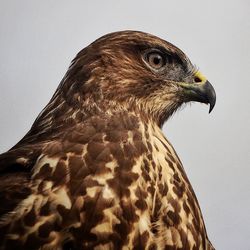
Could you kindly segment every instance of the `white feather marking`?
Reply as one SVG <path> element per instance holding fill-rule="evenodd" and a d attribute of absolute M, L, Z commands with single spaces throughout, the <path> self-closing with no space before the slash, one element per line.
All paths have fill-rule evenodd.
<path fill-rule="evenodd" d="M 60 204 L 64 206 L 65 208 L 70 209 L 72 205 L 68 195 L 64 187 L 62 187 L 60 188 L 55 191 L 50 195 L 53 195 L 53 199 L 55 204 Z"/>
<path fill-rule="evenodd" d="M 97 233 L 95 234 L 102 233 L 111 233 L 113 232 L 112 225 L 108 222 L 103 222 L 105 223 L 101 223 L 96 226 L 93 228 L 91 230 L 92 233 Z"/>
<path fill-rule="evenodd" d="M 144 231 L 150 231 L 149 225 L 150 223 L 148 214 L 144 212 L 140 217 L 139 222 L 139 231 L 141 235 Z"/>
<path fill-rule="evenodd" d="M 95 187 L 90 187 L 86 188 L 87 195 L 92 198 L 94 197 L 96 193 L 100 190 L 100 187 L 99 187 L 93 186 Z"/>
<path fill-rule="evenodd" d="M 50 158 L 45 155 L 42 155 L 42 156 L 38 158 L 37 162 L 34 167 L 34 171 L 32 177 L 33 177 L 37 174 L 38 174 L 40 170 L 45 164 L 50 164 L 48 165 L 52 168 L 52 172 L 54 171 L 59 159 L 55 158 Z"/>
<path fill-rule="evenodd" d="M 105 188 L 104 186 L 102 193 L 103 191 L 103 198 L 108 199 L 114 198 L 114 194 L 112 190 L 106 185 L 105 184 Z"/>

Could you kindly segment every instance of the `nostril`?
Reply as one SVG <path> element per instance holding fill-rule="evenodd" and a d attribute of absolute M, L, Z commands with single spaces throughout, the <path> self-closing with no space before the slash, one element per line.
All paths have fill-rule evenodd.
<path fill-rule="evenodd" d="M 195 83 L 196 81 L 197 83 L 202 81 L 199 77 L 195 77 L 194 79 Z"/>

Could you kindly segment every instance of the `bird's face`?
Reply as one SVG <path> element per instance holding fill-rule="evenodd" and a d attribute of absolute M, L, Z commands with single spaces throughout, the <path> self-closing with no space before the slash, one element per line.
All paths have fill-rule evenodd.
<path fill-rule="evenodd" d="M 195 101 L 210 104 L 210 111 L 214 108 L 216 98 L 214 90 L 212 86 L 200 72 L 192 65 L 190 61 L 183 52 L 173 45 L 157 37 L 145 33 L 132 31 L 124 31 L 110 34 L 100 38 L 79 53 L 74 61 L 68 74 L 74 76 L 76 79 L 87 78 L 86 82 L 80 82 L 82 89 L 81 91 L 89 96 L 91 91 L 93 95 L 98 96 L 98 100 L 106 103 L 108 102 L 117 105 L 122 103 L 126 107 L 132 109 L 136 109 L 140 112 L 144 112 L 158 123 L 162 125 L 165 120 L 184 103 Z"/>

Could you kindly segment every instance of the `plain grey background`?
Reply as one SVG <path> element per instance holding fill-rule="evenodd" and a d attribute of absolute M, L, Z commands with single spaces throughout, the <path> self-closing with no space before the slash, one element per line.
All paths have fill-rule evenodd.
<path fill-rule="evenodd" d="M 209 237 L 217 249 L 230 250 L 250 250 L 250 154 L 249 150 L 250 124 L 250 83 L 249 79 L 250 57 L 250 0 L 232 0 L 146 1 L 127 1 L 112 0 L 72 1 L 0 0 L 0 148 L 0 152 L 4 152 L 16 143 L 29 129 L 38 114 L 50 99 L 76 53 L 95 39 L 109 32 L 128 29 L 145 31 L 156 35 L 173 43 L 183 50 L 208 78 L 217 91 L 217 104 L 213 112 L 209 115 L 207 106 L 195 103 L 178 112 L 164 127 L 164 132 L 175 147 L 183 163 L 201 205 Z"/>

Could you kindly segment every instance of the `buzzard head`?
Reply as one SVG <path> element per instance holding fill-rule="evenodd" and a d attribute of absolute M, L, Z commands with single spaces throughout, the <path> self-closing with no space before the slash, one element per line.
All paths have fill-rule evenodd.
<path fill-rule="evenodd" d="M 109 34 L 100 38 L 78 53 L 71 65 L 58 90 L 63 92 L 64 96 L 68 103 L 86 112 L 93 112 L 93 110 L 101 110 L 105 112 L 109 109 L 121 109 L 132 110 L 152 119 L 161 126 L 166 119 L 184 103 L 195 101 L 210 104 L 210 111 L 214 108 L 216 97 L 215 92 L 212 86 L 206 79 L 192 64 L 185 54 L 179 49 L 170 43 L 152 35 L 146 33 L 133 31 L 124 31 Z"/>

